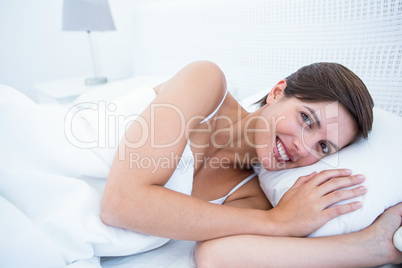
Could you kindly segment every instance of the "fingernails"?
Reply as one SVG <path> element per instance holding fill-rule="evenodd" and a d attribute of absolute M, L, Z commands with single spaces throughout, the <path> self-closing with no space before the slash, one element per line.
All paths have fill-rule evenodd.
<path fill-rule="evenodd" d="M 366 187 L 363 186 L 359 186 L 358 189 L 359 191 L 364 192 L 366 191 Z"/>
<path fill-rule="evenodd" d="M 358 174 L 357 176 L 356 174 L 356 178 L 360 180 L 364 180 L 365 178 L 366 177 L 362 174 Z"/>
<path fill-rule="evenodd" d="M 353 173 L 352 172 L 352 170 L 348 169 L 344 169 L 345 172 L 349 174 Z"/>

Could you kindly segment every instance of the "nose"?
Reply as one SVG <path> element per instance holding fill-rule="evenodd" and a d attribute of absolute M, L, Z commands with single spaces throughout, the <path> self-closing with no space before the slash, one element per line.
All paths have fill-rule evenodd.
<path fill-rule="evenodd" d="M 306 139 L 302 139 L 299 137 L 295 137 L 292 142 L 292 143 L 294 147 L 294 151 L 293 156 L 297 159 L 307 157 L 310 153 L 310 148 L 311 148 L 307 142 L 307 140 Z"/>

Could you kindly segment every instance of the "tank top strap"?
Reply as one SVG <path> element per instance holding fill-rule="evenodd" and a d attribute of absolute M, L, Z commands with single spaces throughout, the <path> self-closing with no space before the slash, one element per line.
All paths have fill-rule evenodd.
<path fill-rule="evenodd" d="M 210 114 L 204 119 L 199 123 L 201 124 L 207 121 L 213 117 L 217 112 L 220 108 L 224 101 L 227 95 L 228 91 L 228 90 L 227 88 L 224 96 L 217 108 Z"/>
<path fill-rule="evenodd" d="M 234 187 L 228 194 L 220 198 L 210 201 L 208 202 L 221 205 L 225 202 L 228 197 L 245 184 L 257 175 L 256 173 L 253 173 Z"/>
<path fill-rule="evenodd" d="M 227 197 L 234 193 L 237 190 L 253 178 L 258 174 L 254 173 L 252 174 L 242 181 L 231 190 L 226 196 Z"/>

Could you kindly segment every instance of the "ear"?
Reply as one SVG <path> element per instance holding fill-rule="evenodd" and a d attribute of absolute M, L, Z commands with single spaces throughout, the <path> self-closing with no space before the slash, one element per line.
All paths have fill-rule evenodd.
<path fill-rule="evenodd" d="M 277 100 L 283 96 L 284 94 L 284 89 L 286 88 L 287 84 L 286 80 L 281 80 L 272 88 L 268 95 L 266 102 L 269 104 L 276 100 Z"/>

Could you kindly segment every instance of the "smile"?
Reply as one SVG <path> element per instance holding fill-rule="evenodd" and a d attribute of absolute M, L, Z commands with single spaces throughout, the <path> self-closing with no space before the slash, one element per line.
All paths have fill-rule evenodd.
<path fill-rule="evenodd" d="M 280 160 L 285 161 L 289 161 L 291 159 L 287 153 L 286 154 L 285 146 L 284 146 L 279 138 L 277 138 L 276 141 L 277 146 L 277 150 L 279 154 L 280 159 L 277 160 Z M 278 154 L 277 157 L 278 159 Z"/>

